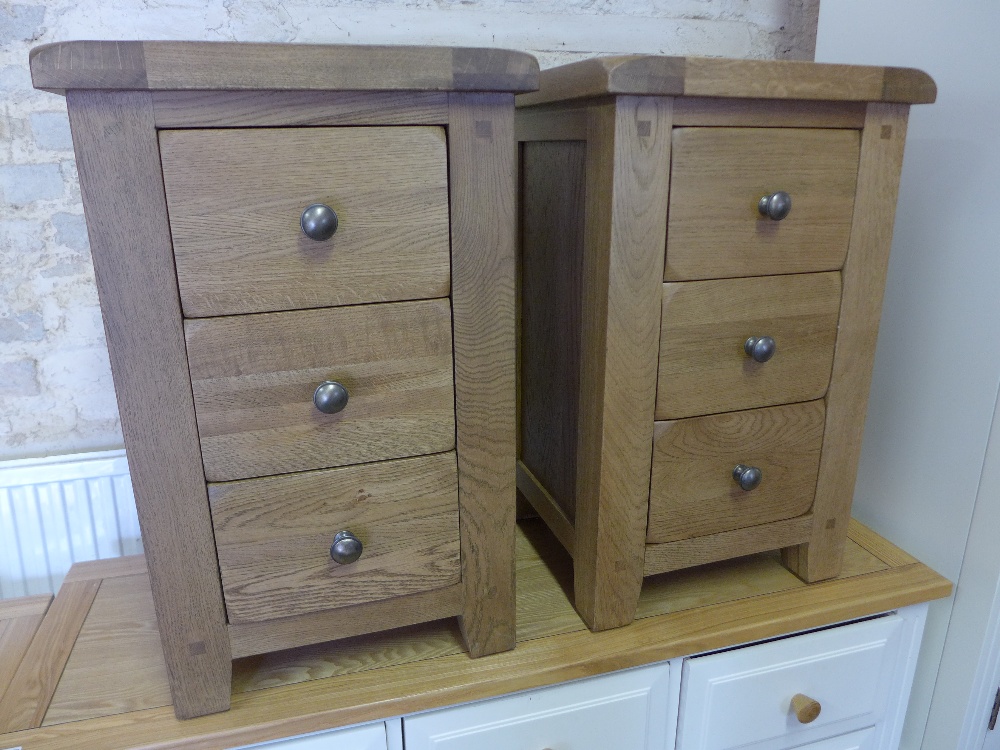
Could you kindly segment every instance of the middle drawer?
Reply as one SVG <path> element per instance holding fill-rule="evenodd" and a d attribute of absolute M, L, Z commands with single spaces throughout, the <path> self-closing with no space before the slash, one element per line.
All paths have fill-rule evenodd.
<path fill-rule="evenodd" d="M 448 451 L 455 447 L 454 391 L 450 305 L 447 298 L 423 301 L 310 310 L 184 321 L 197 422 L 207 481 L 216 482 Z M 313 402 L 316 388 L 328 380 L 341 384 L 349 394 L 346 406 L 337 413 L 322 413 Z"/>

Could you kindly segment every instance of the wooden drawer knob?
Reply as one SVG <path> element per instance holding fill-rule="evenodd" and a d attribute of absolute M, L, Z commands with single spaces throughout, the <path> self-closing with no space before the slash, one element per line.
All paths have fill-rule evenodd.
<path fill-rule="evenodd" d="M 810 723 L 816 719 L 820 714 L 821 710 L 821 703 L 800 693 L 794 695 L 791 700 L 791 706 L 799 722 L 805 724 Z"/>

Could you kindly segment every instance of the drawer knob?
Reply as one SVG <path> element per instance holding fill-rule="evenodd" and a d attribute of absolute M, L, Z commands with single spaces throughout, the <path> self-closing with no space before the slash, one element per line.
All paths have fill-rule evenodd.
<path fill-rule="evenodd" d="M 821 709 L 821 704 L 817 701 L 802 694 L 797 694 L 792 697 L 791 702 L 792 708 L 799 722 L 805 724 L 811 723 L 820 715 Z"/>
<path fill-rule="evenodd" d="M 330 548 L 330 555 L 334 562 L 343 565 L 349 564 L 356 561 L 361 557 L 363 550 L 363 546 L 360 540 L 349 531 L 343 530 L 336 533 L 332 544 Z"/>
<path fill-rule="evenodd" d="M 343 410 L 347 405 L 349 398 L 348 391 L 344 385 L 335 381 L 325 381 L 316 388 L 313 397 L 313 402 L 316 408 L 320 411 L 327 414 L 334 414 Z"/>
<path fill-rule="evenodd" d="M 317 241 L 324 241 L 330 239 L 338 228 L 338 216 L 332 208 L 324 204 L 316 204 L 309 205 L 302 213 L 300 223 L 303 233 L 310 238 Z"/>
<path fill-rule="evenodd" d="M 733 470 L 733 478 L 744 491 L 752 491 L 759 485 L 762 480 L 762 471 L 757 467 L 749 466 L 742 464 L 738 464 Z"/>
<path fill-rule="evenodd" d="M 745 341 L 744 347 L 745 353 L 758 363 L 764 363 L 770 360 L 776 352 L 776 344 L 774 339 L 769 336 L 752 336 Z"/>
<path fill-rule="evenodd" d="M 758 210 L 761 215 L 768 217 L 772 220 L 779 221 L 787 217 L 791 210 L 792 204 L 790 195 L 786 192 L 782 191 L 778 191 L 771 194 L 761 197 L 758 203 Z"/>

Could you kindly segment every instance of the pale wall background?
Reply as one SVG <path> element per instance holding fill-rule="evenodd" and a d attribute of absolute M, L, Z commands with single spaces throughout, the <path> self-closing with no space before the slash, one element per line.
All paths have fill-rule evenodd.
<path fill-rule="evenodd" d="M 184 39 L 318 43 L 423 44 L 507 47 L 534 53 L 545 67 L 599 54 L 646 53 L 767 58 L 812 59 L 819 0 L 400 0 L 53 0 L 20 4 L 0 1 L 0 280 L 0 460 L 121 447 L 122 443 L 63 98 L 31 89 L 28 65 L 28 51 L 38 44 L 76 39 Z"/>

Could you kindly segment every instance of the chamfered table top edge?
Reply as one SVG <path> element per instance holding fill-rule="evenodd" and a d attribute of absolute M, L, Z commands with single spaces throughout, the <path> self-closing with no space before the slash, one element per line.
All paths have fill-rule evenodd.
<path fill-rule="evenodd" d="M 524 92 L 537 88 L 539 65 L 532 55 L 519 51 L 489 48 L 397 45 L 305 44 L 240 42 L 144 41 L 79 40 L 46 44 L 31 49 L 29 56 L 33 87 L 59 94 L 71 89 L 128 90 L 300 90 Z"/>
<path fill-rule="evenodd" d="M 763 60 L 647 55 L 598 57 L 542 70 L 537 91 L 519 95 L 516 100 L 519 107 L 580 99 L 622 95 L 685 96 L 787 100 L 890 102 L 915 104 L 935 102 L 937 91 L 935 81 L 926 72 L 913 68 L 855 65 L 786 60 Z"/>

